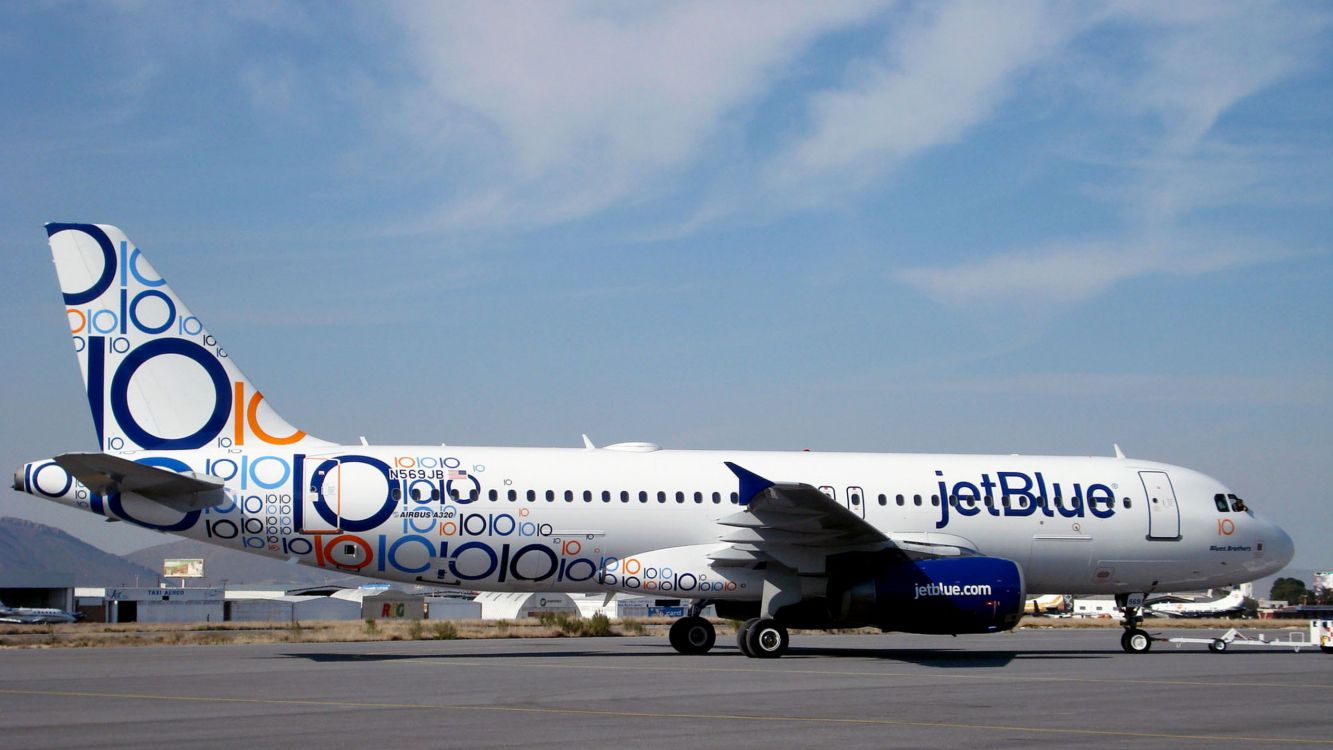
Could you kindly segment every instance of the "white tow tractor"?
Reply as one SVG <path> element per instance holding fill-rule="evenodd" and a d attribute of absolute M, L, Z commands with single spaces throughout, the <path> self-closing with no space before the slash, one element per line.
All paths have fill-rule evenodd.
<path fill-rule="evenodd" d="M 1177 648 L 1184 644 L 1196 644 L 1207 645 L 1210 650 L 1216 653 L 1223 653 L 1234 646 L 1288 648 L 1298 652 L 1305 648 L 1317 647 L 1324 653 L 1333 654 L 1333 620 L 1310 620 L 1308 634 L 1300 632 L 1291 632 L 1286 639 L 1269 640 L 1262 634 L 1252 638 L 1232 628 L 1218 638 L 1178 637 L 1156 639 L 1176 644 Z"/>

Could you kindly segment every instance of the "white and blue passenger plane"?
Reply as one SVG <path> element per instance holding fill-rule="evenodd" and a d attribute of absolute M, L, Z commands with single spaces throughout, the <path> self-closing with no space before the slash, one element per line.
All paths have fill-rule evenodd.
<path fill-rule="evenodd" d="M 788 647 L 788 629 L 872 626 L 887 631 L 951 634 L 1004 631 L 1018 623 L 1028 593 L 1115 594 L 1127 614 L 1121 644 L 1127 652 L 1147 652 L 1154 639 L 1141 629 L 1140 606 L 1148 593 L 1216 587 L 1247 582 L 1282 569 L 1294 555 L 1292 540 L 1281 528 L 1255 514 L 1221 482 L 1189 469 L 1124 457 L 1075 457 L 664 450 L 646 442 L 577 449 L 342 445 L 315 438 L 284 421 L 121 230 L 109 225 L 52 223 L 46 227 L 101 452 L 69 453 L 21 466 L 13 488 L 112 519 L 304 564 L 398 581 L 493 591 L 618 592 L 692 601 L 690 612 L 671 627 L 670 643 L 683 654 L 707 653 L 715 644 L 715 628 L 698 613 L 710 602 L 721 617 L 739 620 L 738 644 L 747 657 L 779 657 Z"/>

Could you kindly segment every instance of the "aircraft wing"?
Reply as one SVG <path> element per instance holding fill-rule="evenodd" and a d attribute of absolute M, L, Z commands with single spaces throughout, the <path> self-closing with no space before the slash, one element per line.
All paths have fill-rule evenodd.
<path fill-rule="evenodd" d="M 842 552 L 895 549 L 897 545 L 885 534 L 813 486 L 799 483 L 774 483 L 729 461 L 726 466 L 740 479 L 740 503 L 746 509 L 722 518 L 718 523 L 728 529 L 719 540 L 730 545 L 710 555 L 714 565 L 752 566 L 769 561 L 780 562 L 796 570 L 822 569 L 825 559 L 830 555 Z"/>
<path fill-rule="evenodd" d="M 91 491 L 103 495 L 113 492 L 137 494 L 171 508 L 184 511 L 219 505 L 225 502 L 224 481 L 217 477 L 196 472 L 182 473 L 139 463 L 104 453 L 68 453 L 55 457 L 55 461 Z"/>

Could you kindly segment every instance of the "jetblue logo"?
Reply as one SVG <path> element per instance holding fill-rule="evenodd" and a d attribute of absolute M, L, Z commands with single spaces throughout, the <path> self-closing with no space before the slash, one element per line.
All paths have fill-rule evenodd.
<path fill-rule="evenodd" d="M 1101 483 L 1092 484 L 1048 482 L 1041 472 L 1029 473 L 1013 471 L 998 471 L 994 475 L 983 473 L 977 482 L 963 480 L 950 483 L 938 469 L 935 473 L 940 500 L 940 517 L 934 526 L 941 529 L 949 524 L 951 510 L 961 516 L 976 516 L 984 511 L 993 516 L 1029 516 L 1039 513 L 1047 517 L 1082 518 L 1089 514 L 1097 518 L 1111 518 L 1114 514 L 1114 492 L 1108 485 Z"/>
<path fill-rule="evenodd" d="M 980 596 L 988 596 L 992 594 L 992 587 L 987 584 L 966 585 L 930 582 L 926 584 L 919 584 L 914 587 L 915 594 L 914 599 L 920 599 L 924 597 Z"/>

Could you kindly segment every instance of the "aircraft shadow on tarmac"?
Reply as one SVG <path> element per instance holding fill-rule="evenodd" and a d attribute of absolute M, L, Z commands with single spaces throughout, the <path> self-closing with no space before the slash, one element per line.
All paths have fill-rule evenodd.
<path fill-rule="evenodd" d="M 782 660 L 805 660 L 816 658 L 857 658 L 899 662 L 944 669 L 1002 668 L 1017 660 L 1081 660 L 1117 658 L 1123 655 L 1119 651 L 1079 652 L 1064 650 L 975 650 L 835 648 L 800 647 L 792 646 Z M 626 644 L 629 650 L 566 649 L 552 650 L 517 648 L 503 652 L 477 653 L 417 653 L 335 652 L 329 651 L 291 652 L 275 655 L 279 658 L 302 659 L 319 663 L 384 662 L 429 659 L 446 660 L 604 658 L 659 656 L 665 659 L 686 660 L 682 664 L 714 658 L 741 657 L 739 650 L 721 645 L 708 656 L 684 657 L 657 644 Z"/>

